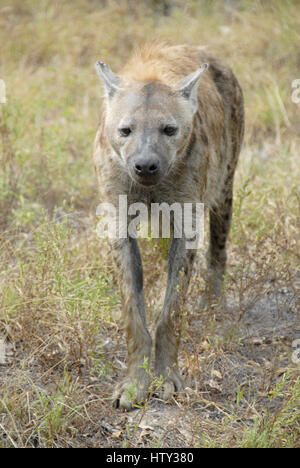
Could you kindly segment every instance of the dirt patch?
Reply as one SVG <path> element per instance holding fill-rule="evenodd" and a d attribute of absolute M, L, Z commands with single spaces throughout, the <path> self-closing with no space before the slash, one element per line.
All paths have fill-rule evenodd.
<path fill-rule="evenodd" d="M 179 364 L 187 386 L 184 392 L 168 402 L 163 402 L 154 394 L 144 407 L 122 415 L 113 411 L 111 415 L 105 418 L 104 429 L 93 437 L 93 444 L 103 443 L 104 433 L 109 439 L 108 446 L 165 447 L 192 447 L 205 445 L 205 441 L 213 431 L 222 434 L 224 444 L 229 443 L 238 427 L 243 432 L 253 427 L 255 418 L 267 412 L 274 415 L 282 408 L 282 398 L 269 398 L 269 391 L 279 383 L 291 363 L 292 342 L 300 336 L 299 320 L 297 298 L 292 292 L 279 290 L 259 298 L 242 313 L 232 302 L 221 320 L 214 322 L 213 332 L 209 328 L 206 336 L 207 316 L 195 317 L 195 314 L 189 319 L 181 348 Z M 115 355 L 114 359 L 119 365 L 125 355 L 126 350 L 124 342 L 122 356 Z M 214 312 L 208 311 L 213 317 Z M 215 341 L 210 341 L 213 335 Z"/>

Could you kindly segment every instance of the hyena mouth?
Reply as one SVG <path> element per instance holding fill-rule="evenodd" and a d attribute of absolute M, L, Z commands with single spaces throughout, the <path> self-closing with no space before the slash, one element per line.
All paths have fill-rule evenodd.
<path fill-rule="evenodd" d="M 134 180 L 140 185 L 147 187 L 155 186 L 159 181 L 160 177 L 158 176 L 146 176 L 140 177 L 135 175 Z"/>

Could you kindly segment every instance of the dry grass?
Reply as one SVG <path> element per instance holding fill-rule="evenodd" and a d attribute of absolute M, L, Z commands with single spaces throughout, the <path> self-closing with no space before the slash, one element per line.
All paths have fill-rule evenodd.
<path fill-rule="evenodd" d="M 0 447 L 80 447 L 84 446 L 141 447 L 193 446 L 198 447 L 299 447 L 299 363 L 294 362 L 292 343 L 299 335 L 299 182 L 300 178 L 299 151 L 300 107 L 291 100 L 292 81 L 299 77 L 300 9 L 297 1 L 162 1 L 59 1 L 3 0 L 0 9 L 0 78 L 6 82 L 7 103 L 0 108 Z M 184 330 L 180 365 L 188 386 L 185 394 L 166 404 L 152 397 L 144 407 L 129 414 L 123 414 L 110 408 L 109 395 L 124 369 L 126 350 L 120 322 L 120 304 L 106 245 L 95 237 L 97 193 L 91 158 L 92 143 L 96 128 L 102 91 L 92 65 L 99 59 L 106 61 L 117 71 L 135 45 L 153 37 L 181 43 L 203 44 L 234 68 L 244 90 L 247 122 L 245 142 L 236 179 L 234 212 L 227 279 L 228 314 L 221 314 L 219 310 L 200 311 L 198 303 L 203 288 L 202 267 L 196 268 L 184 312 L 186 326 Z M 149 323 L 153 325 L 161 304 L 165 274 L 165 254 L 160 245 L 143 242 Z M 153 393 L 158 382 L 153 380 Z"/>

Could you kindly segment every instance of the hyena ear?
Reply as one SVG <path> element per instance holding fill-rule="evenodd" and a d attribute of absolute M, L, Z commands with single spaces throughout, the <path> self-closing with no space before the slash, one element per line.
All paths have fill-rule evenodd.
<path fill-rule="evenodd" d="M 116 91 L 120 90 L 121 81 L 119 77 L 111 71 L 111 70 L 105 63 L 98 61 L 97 61 L 95 65 L 95 67 L 96 71 L 102 82 L 104 86 L 105 92 L 107 98 L 112 98 Z"/>
<path fill-rule="evenodd" d="M 208 69 L 209 65 L 205 63 L 194 72 L 190 74 L 184 78 L 179 82 L 179 86 L 178 90 L 180 94 L 188 100 L 189 100 L 193 114 L 197 111 L 198 105 L 197 93 L 199 81 L 202 74 Z"/>

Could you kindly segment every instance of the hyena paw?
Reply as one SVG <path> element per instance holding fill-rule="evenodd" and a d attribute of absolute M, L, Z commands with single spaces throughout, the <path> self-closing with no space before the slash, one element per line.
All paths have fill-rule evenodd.
<path fill-rule="evenodd" d="M 128 411 L 134 409 L 137 405 L 141 405 L 146 399 L 148 395 L 149 382 L 147 377 L 142 378 L 144 379 L 139 378 L 139 380 L 132 378 L 127 378 L 119 384 L 113 394 L 112 399 L 114 407 Z"/>
<path fill-rule="evenodd" d="M 224 294 L 219 290 L 209 289 L 207 288 L 203 295 L 200 299 L 198 305 L 201 310 L 203 309 L 212 308 L 226 308 L 226 299 Z"/>
<path fill-rule="evenodd" d="M 179 393 L 184 389 L 184 383 L 183 379 L 180 374 L 179 370 L 175 369 L 171 370 L 168 370 L 164 379 L 163 383 L 158 392 L 160 398 L 164 400 L 169 400 L 174 394 Z"/>

